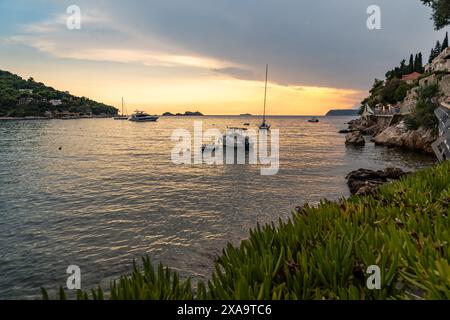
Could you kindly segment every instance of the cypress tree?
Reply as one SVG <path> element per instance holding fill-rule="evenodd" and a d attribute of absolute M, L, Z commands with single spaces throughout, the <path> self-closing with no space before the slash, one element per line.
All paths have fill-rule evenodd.
<path fill-rule="evenodd" d="M 442 51 L 442 44 L 441 46 L 440 41 L 437 41 L 435 48 L 435 57 L 433 58 L 436 58 Z"/>
<path fill-rule="evenodd" d="M 408 73 L 412 73 L 414 70 L 414 57 L 412 53 L 410 56 L 409 64 L 407 69 Z"/>
<path fill-rule="evenodd" d="M 434 59 L 434 48 L 432 48 L 430 54 L 428 62 L 431 63 L 432 63 L 432 62 Z"/>
<path fill-rule="evenodd" d="M 419 62 L 418 59 L 418 54 L 415 54 L 414 59 L 414 64 L 413 71 L 416 71 L 417 72 Z"/>
<path fill-rule="evenodd" d="M 446 32 L 446 35 L 444 40 L 442 46 L 441 52 L 445 50 L 449 45 L 448 32 Z"/>
<path fill-rule="evenodd" d="M 417 61 L 416 66 L 415 68 L 417 72 L 422 73 L 424 72 L 423 61 L 422 53 L 420 52 L 417 56 Z"/>

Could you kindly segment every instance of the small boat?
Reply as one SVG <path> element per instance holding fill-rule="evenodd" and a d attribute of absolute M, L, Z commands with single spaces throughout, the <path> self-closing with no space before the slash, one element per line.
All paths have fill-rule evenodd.
<path fill-rule="evenodd" d="M 128 120 L 129 116 L 124 114 L 124 101 L 122 97 L 122 107 L 121 114 L 123 115 L 119 115 L 115 117 L 114 116 L 114 120 Z"/>
<path fill-rule="evenodd" d="M 318 123 L 319 121 L 319 119 L 315 117 L 314 117 L 310 119 L 309 118 L 308 122 L 313 123 Z"/>
<path fill-rule="evenodd" d="M 142 111 L 140 111 L 136 110 L 129 119 L 129 121 L 138 122 L 156 122 L 159 118 L 159 116 L 154 115 L 150 115 Z"/>
<path fill-rule="evenodd" d="M 260 130 L 270 130 L 270 126 L 271 127 L 266 121 L 266 110 L 267 92 L 268 73 L 268 63 L 266 66 L 266 71 L 265 86 L 264 105 L 263 121 L 259 127 Z"/>

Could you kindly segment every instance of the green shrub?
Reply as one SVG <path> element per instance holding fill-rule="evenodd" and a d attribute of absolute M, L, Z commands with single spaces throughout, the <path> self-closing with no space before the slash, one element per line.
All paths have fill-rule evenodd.
<path fill-rule="evenodd" d="M 440 92 L 439 86 L 436 84 L 432 84 L 427 86 L 421 87 L 418 90 L 418 95 L 419 99 L 413 112 L 407 117 L 405 122 L 407 129 L 411 130 L 415 130 L 421 127 L 430 129 L 434 129 L 437 127 L 438 121 L 434 113 L 435 109 L 438 107 L 437 98 L 439 96 Z"/>
<path fill-rule="evenodd" d="M 144 259 L 143 271 L 135 265 L 131 277 L 124 277 L 111 284 L 109 299 L 240 299 L 260 300 L 282 299 L 450 299 L 450 225 L 448 217 L 450 212 L 450 161 L 433 167 L 423 170 L 408 176 L 399 181 L 382 186 L 374 195 L 363 197 L 355 196 L 335 202 L 322 201 L 318 207 L 302 206 L 289 221 L 259 226 L 250 232 L 250 237 L 242 242 L 238 248 L 229 244 L 215 264 L 215 271 L 206 286 L 200 282 L 195 291 L 190 284 L 190 279 L 180 283 L 177 273 L 164 268 L 160 265 L 157 271 L 153 269 L 148 258 Z M 369 290 L 366 286 L 366 267 L 377 264 L 381 269 L 382 290 Z M 102 289 L 96 289 L 89 293 L 78 292 L 77 299 L 105 299 Z M 65 299 L 66 295 L 61 288 L 58 298 Z M 48 294 L 43 289 L 43 297 L 48 299 Z"/>

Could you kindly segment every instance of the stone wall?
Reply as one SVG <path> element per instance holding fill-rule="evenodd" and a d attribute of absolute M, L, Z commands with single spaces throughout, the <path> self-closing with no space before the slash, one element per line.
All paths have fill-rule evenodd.
<path fill-rule="evenodd" d="M 438 82 L 438 78 L 435 73 L 425 78 L 420 79 L 419 81 L 419 85 L 421 86 L 425 86 L 437 83 Z"/>
<path fill-rule="evenodd" d="M 441 81 L 439 83 L 440 89 L 443 94 L 448 97 L 450 96 L 450 75 L 446 75 L 444 76 L 443 76 Z"/>
<path fill-rule="evenodd" d="M 402 114 L 410 113 L 415 107 L 417 103 L 418 94 L 417 93 L 417 88 L 412 88 L 414 89 L 409 90 L 406 97 L 405 97 L 404 101 L 398 103 L 397 107 L 399 107 Z"/>

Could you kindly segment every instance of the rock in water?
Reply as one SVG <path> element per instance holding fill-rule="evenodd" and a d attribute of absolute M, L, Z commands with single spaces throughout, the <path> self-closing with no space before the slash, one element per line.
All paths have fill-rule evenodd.
<path fill-rule="evenodd" d="M 365 145 L 365 140 L 362 134 L 358 131 L 353 131 L 355 132 L 351 132 L 346 135 L 346 141 L 345 143 L 346 145 L 363 146 Z"/>
<path fill-rule="evenodd" d="M 366 169 L 361 169 L 354 171 L 350 172 L 346 177 L 351 194 L 362 195 L 366 195 L 371 194 L 376 191 L 379 186 L 391 180 L 397 180 L 408 173 L 399 168 L 387 168 L 384 170 L 375 171 Z"/>

